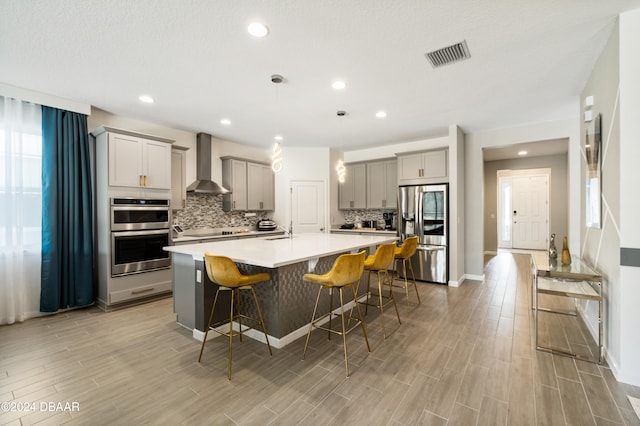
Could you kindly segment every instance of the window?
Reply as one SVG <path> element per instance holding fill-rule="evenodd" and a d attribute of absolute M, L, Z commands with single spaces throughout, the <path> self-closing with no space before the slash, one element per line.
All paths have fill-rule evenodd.
<path fill-rule="evenodd" d="M 24 320 L 27 313 L 37 314 L 39 310 L 41 254 L 42 192 L 42 151 L 41 106 L 4 97 L 0 97 L 0 301 L 0 325 Z"/>

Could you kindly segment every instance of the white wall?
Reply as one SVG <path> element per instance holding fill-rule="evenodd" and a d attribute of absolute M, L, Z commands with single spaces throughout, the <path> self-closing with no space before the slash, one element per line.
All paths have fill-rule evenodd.
<path fill-rule="evenodd" d="M 602 133 L 601 165 L 602 177 L 602 225 L 600 229 L 586 227 L 585 201 L 580 212 L 582 238 L 581 257 L 590 266 L 603 275 L 604 281 L 602 289 L 603 299 L 603 314 L 604 344 L 607 360 L 615 375 L 619 373 L 621 344 L 620 337 L 620 235 L 619 231 L 620 215 L 620 139 L 619 135 L 620 121 L 617 95 L 619 87 L 619 30 L 617 24 L 614 30 L 593 68 L 582 92 L 583 108 L 581 115 L 584 110 L 584 99 L 588 96 L 594 96 L 594 104 L 591 110 L 594 116 L 601 113 Z M 587 123 L 581 122 L 581 178 L 580 191 L 584 201 L 586 190 L 585 184 L 587 167 L 585 153 L 586 133 L 593 134 L 593 122 Z M 584 301 L 581 305 L 584 312 L 584 317 L 596 338 L 597 330 L 598 307 L 596 303 Z"/>
<path fill-rule="evenodd" d="M 465 203 L 465 136 L 461 129 L 455 125 L 449 126 L 449 152 L 448 159 L 449 163 L 448 167 L 449 171 L 449 197 L 450 201 L 449 212 L 451 220 L 449 230 L 450 236 L 449 275 L 449 285 L 459 286 L 466 277 L 472 279 L 476 278 L 465 273 L 465 216 L 466 214 Z"/>
<path fill-rule="evenodd" d="M 91 114 L 91 106 L 88 104 L 47 94 L 2 83 L 0 83 L 0 95 L 7 97 L 29 102 L 79 113 L 86 115 Z"/>
<path fill-rule="evenodd" d="M 394 144 L 379 147 L 375 147 L 358 150 L 344 151 L 344 162 L 347 163 L 362 161 L 366 161 L 387 158 L 394 158 L 396 154 L 430 150 L 440 148 L 445 148 L 449 146 L 449 136 L 429 139 L 422 139 L 414 141 L 401 142 Z"/>
<path fill-rule="evenodd" d="M 637 186 L 640 181 L 640 168 L 638 164 L 640 153 L 638 122 L 640 114 L 640 54 L 637 43 L 640 38 L 640 9 L 620 15 L 620 224 L 620 247 L 640 249 L 640 226 L 638 226 L 638 213 L 640 209 L 640 199 Z M 638 304 L 640 300 L 640 267 L 620 266 L 620 343 L 621 341 L 619 380 L 640 386 L 640 315 Z"/>
<path fill-rule="evenodd" d="M 288 226 L 291 220 L 291 210 L 290 185 L 293 180 L 310 180 L 323 181 L 325 184 L 325 200 L 330 200 L 330 191 L 329 184 L 331 181 L 330 171 L 332 168 L 330 163 L 332 156 L 330 148 L 306 148 L 286 147 L 282 147 L 283 166 L 282 171 L 276 174 L 275 181 L 275 194 L 276 204 L 274 216 L 274 220 L 278 223 Z M 330 202 L 326 202 L 325 209 L 325 228 L 328 228 L 331 212 Z M 337 183 L 332 185 L 337 188 Z"/>

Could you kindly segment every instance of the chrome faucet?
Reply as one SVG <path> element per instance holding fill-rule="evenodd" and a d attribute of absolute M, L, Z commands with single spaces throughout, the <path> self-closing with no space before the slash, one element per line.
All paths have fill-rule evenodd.
<path fill-rule="evenodd" d="M 292 223 L 291 223 L 288 229 L 283 226 L 279 225 L 277 227 L 285 232 L 285 233 L 288 237 L 289 238 L 293 238 L 293 228 Z"/>

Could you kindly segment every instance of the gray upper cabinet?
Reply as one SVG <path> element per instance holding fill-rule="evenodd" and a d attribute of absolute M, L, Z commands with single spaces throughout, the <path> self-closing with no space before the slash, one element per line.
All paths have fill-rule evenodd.
<path fill-rule="evenodd" d="M 222 157 L 222 168 L 223 186 L 232 191 L 231 194 L 225 194 L 223 197 L 223 211 L 230 211 L 239 210 L 244 211 L 248 210 L 255 211 L 272 211 L 275 207 L 275 192 L 274 175 L 269 165 L 245 160 L 233 157 Z"/>
<path fill-rule="evenodd" d="M 345 165 L 345 183 L 339 183 L 339 209 L 362 209 L 366 208 L 366 163 L 361 163 L 359 164 L 353 164 Z"/>
<path fill-rule="evenodd" d="M 242 210 L 247 210 L 247 162 L 245 161 L 232 158 L 222 158 L 222 185 L 233 192 L 223 195 L 223 211 Z"/>
<path fill-rule="evenodd" d="M 446 181 L 447 175 L 447 149 L 432 151 L 398 156 L 398 185 L 442 182 Z"/>
<path fill-rule="evenodd" d="M 274 210 L 275 206 L 274 193 L 274 176 L 270 165 L 247 162 L 247 210 L 268 211 Z"/>
<path fill-rule="evenodd" d="M 157 189 L 170 189 L 171 183 L 167 171 L 170 167 L 171 143 L 167 143 L 135 136 L 109 133 L 109 186 L 115 186 Z"/>
<path fill-rule="evenodd" d="M 366 202 L 367 208 L 386 208 L 395 209 L 397 206 L 396 196 L 397 190 L 397 160 L 394 159 L 385 161 L 366 163 L 367 174 L 366 178 L 367 186 L 367 195 Z"/>
<path fill-rule="evenodd" d="M 100 171 L 105 166 L 104 173 L 100 174 L 97 184 L 125 193 L 129 196 L 144 197 L 153 194 L 167 196 L 171 188 L 171 152 L 174 141 L 169 139 L 106 126 L 102 126 L 91 132 L 96 138 L 97 155 Z"/>

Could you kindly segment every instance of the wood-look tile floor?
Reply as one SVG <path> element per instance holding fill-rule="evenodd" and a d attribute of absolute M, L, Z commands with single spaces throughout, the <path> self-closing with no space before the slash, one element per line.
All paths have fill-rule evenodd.
<path fill-rule="evenodd" d="M 326 339 L 326 333 L 314 330 L 307 359 L 301 361 L 304 337 L 269 356 L 265 346 L 248 338 L 234 345 L 233 381 L 226 379 L 227 341 L 219 337 L 208 342 L 201 363 L 197 362 L 200 345 L 188 332 L 175 324 L 171 298 L 106 314 L 94 308 L 29 320 L 24 323 L 0 327 L 0 401 L 11 401 L 13 409 L 27 402 L 26 412 L 0 412 L 0 424 L 20 425 L 41 424 L 248 424 L 457 425 L 640 425 L 626 395 L 640 397 L 640 388 L 617 383 L 608 367 L 536 351 L 528 260 L 527 256 L 502 253 L 487 262 L 485 282 L 468 281 L 458 288 L 419 283 L 422 305 L 416 305 L 414 293 L 408 307 L 402 290 L 396 291 L 403 325 L 398 325 L 391 308 L 385 318 L 390 335 L 384 341 L 376 309 L 370 309 L 366 321 L 372 352 L 368 354 L 361 333 L 355 329 L 348 337 L 351 378 L 345 378 L 341 338 Z M 78 403 L 78 411 L 40 411 L 42 402 Z M 564 327 L 567 345 L 586 343 L 581 328 Z M 554 323 L 546 323 L 547 336 Z"/>

